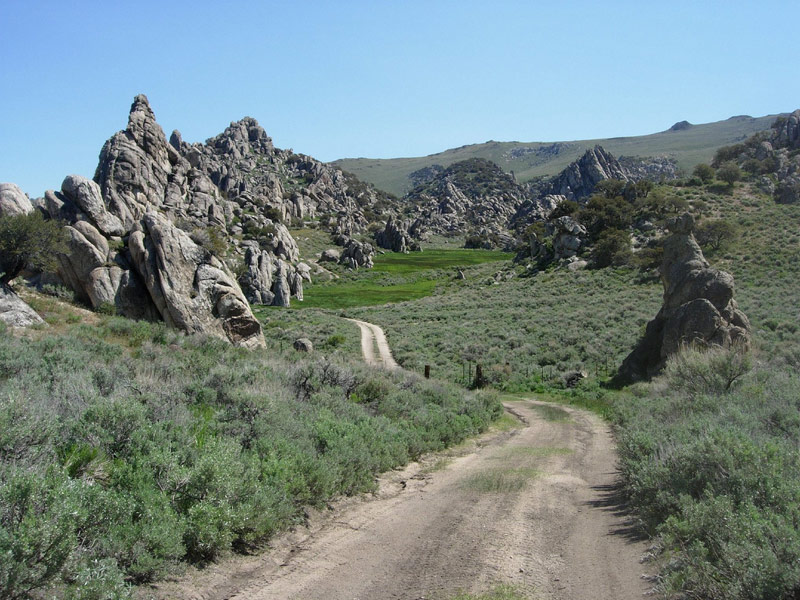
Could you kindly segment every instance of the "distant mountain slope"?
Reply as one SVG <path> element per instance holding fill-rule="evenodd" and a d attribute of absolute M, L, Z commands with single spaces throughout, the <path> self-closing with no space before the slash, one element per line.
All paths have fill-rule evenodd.
<path fill-rule="evenodd" d="M 770 115 L 758 118 L 739 116 L 713 123 L 694 125 L 681 121 L 666 131 L 643 136 L 547 143 L 497 142 L 491 141 L 480 144 L 468 145 L 423 157 L 388 159 L 342 159 L 332 162 L 336 166 L 386 191 L 400 196 L 414 187 L 410 174 L 435 165 L 448 166 L 456 162 L 474 158 L 484 158 L 494 162 L 507 172 L 513 172 L 519 181 L 527 181 L 539 176 L 553 176 L 580 157 L 586 150 L 599 144 L 617 157 L 630 156 L 647 157 L 667 154 L 676 159 L 679 167 L 687 171 L 700 162 L 710 162 L 717 148 L 742 141 L 754 133 L 768 129 L 779 115 Z"/>

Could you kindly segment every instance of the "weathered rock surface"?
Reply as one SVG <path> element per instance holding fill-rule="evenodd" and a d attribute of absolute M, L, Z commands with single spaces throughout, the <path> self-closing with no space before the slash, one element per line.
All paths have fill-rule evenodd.
<path fill-rule="evenodd" d="M 373 259 L 375 251 L 371 244 L 363 242 L 350 238 L 342 240 L 344 247 L 339 262 L 351 269 L 366 268 L 371 268 L 374 266 Z"/>
<path fill-rule="evenodd" d="M 412 237 L 409 233 L 408 223 L 391 218 L 387 222 L 385 227 L 382 231 L 378 231 L 375 235 L 376 242 L 379 247 L 401 253 L 407 253 L 411 251 L 420 251 L 420 246 Z"/>
<path fill-rule="evenodd" d="M 99 185 L 90 179 L 76 175 L 68 175 L 62 183 L 61 192 L 66 198 L 75 204 L 75 211 L 79 210 L 83 212 L 97 229 L 105 236 L 120 236 L 125 233 L 125 229 L 119 218 L 108 212 L 102 197 Z"/>
<path fill-rule="evenodd" d="M 26 194 L 14 183 L 0 183 L 0 216 L 13 216 L 31 213 L 34 208 L 32 203 Z"/>
<path fill-rule="evenodd" d="M 563 216 L 547 223 L 546 228 L 548 234 L 553 236 L 553 243 L 554 259 L 559 260 L 575 256 L 583 245 L 587 238 L 587 229 L 570 216 Z"/>
<path fill-rule="evenodd" d="M 546 189 L 546 193 L 566 196 L 569 200 L 579 200 L 589 196 L 593 191 L 596 184 L 603 180 L 610 179 L 615 179 L 623 181 L 630 181 L 629 175 L 616 158 L 600 146 L 589 150 L 577 161 L 571 164 L 554 179 Z"/>
<path fill-rule="evenodd" d="M 167 219 L 155 212 L 149 212 L 141 218 L 142 229 L 132 232 L 129 242 L 131 256 L 138 272 L 142 274 L 147 289 L 164 321 L 169 325 L 190 333 L 205 333 L 228 339 L 234 344 L 246 347 L 259 347 L 265 344 L 259 322 L 253 315 L 247 301 L 229 270 L 214 256 L 193 242 L 187 234 L 176 227 Z"/>
<path fill-rule="evenodd" d="M 329 248 L 331 249 L 327 249 L 321 253 L 320 262 L 338 262 L 341 257 L 341 252 L 334 248 Z"/>
<path fill-rule="evenodd" d="M 663 305 L 656 317 L 648 323 L 644 336 L 619 368 L 618 379 L 623 382 L 634 381 L 655 375 L 663 368 L 668 357 L 677 352 L 685 345 L 716 346 L 726 347 L 735 344 L 749 345 L 750 325 L 746 316 L 739 310 L 733 297 L 734 291 L 733 277 L 729 273 L 710 267 L 692 233 L 694 218 L 687 213 L 672 220 L 669 225 L 671 235 L 664 241 L 664 256 L 660 270 L 664 291 Z"/>
<path fill-rule="evenodd" d="M 0 320 L 8 326 L 21 328 L 37 324 L 45 324 L 44 320 L 6 284 L 0 284 Z"/>

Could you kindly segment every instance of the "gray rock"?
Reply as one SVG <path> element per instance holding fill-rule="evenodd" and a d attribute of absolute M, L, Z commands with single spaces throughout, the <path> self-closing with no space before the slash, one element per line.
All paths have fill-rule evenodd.
<path fill-rule="evenodd" d="M 20 328 L 32 325 L 41 325 L 45 323 L 43 319 L 28 305 L 6 284 L 0 284 L 0 320 L 8 326 Z"/>
<path fill-rule="evenodd" d="M 61 191 L 64 196 L 76 204 L 79 210 L 86 214 L 96 228 L 106 236 L 120 236 L 124 234 L 125 230 L 121 221 L 115 216 L 107 211 L 101 195 L 100 187 L 93 181 L 78 175 L 68 175 L 62 183 Z"/>
<path fill-rule="evenodd" d="M 169 220 L 151 211 L 143 217 L 141 230 L 134 231 L 128 240 L 131 256 L 162 318 L 168 325 L 189 333 L 204 333 L 224 338 L 236 345 L 247 347 L 263 347 L 265 343 L 259 322 L 253 315 L 245 298 L 234 278 L 223 263 L 194 243 L 187 234 L 174 226 Z"/>
<path fill-rule="evenodd" d="M 796 149 L 800 148 L 800 110 L 796 110 L 781 122 L 779 126 L 774 128 L 773 139 L 774 145 L 778 147 L 783 147 L 791 149 Z"/>
<path fill-rule="evenodd" d="M 277 263 L 277 267 L 272 288 L 274 296 L 272 305 L 286 307 L 290 306 L 290 300 L 292 292 L 290 282 L 289 284 L 290 266 L 284 261 L 278 258 Z"/>
<path fill-rule="evenodd" d="M 377 232 L 375 235 L 376 242 L 379 247 L 402 253 L 407 253 L 411 251 L 419 251 L 420 247 L 418 243 L 412 239 L 408 230 L 409 228 L 407 223 L 390 218 L 386 224 L 384 230 Z"/>
<path fill-rule="evenodd" d="M 630 180 L 629 175 L 614 156 L 607 152 L 600 146 L 596 146 L 588 151 L 577 161 L 571 164 L 550 183 L 546 193 L 566 196 L 569 200 L 579 200 L 589 196 L 598 182 L 608 179 L 616 179 L 624 181 Z"/>
<path fill-rule="evenodd" d="M 301 352 L 310 353 L 313 351 L 313 343 L 307 338 L 297 338 L 293 343 L 293 348 L 297 351 Z"/>
<path fill-rule="evenodd" d="M 0 183 L 0 216 L 15 216 L 24 214 L 28 214 L 34 210 L 33 204 L 28 197 L 16 184 L 10 183 Z"/>
<path fill-rule="evenodd" d="M 619 382 L 629 382 L 650 377 L 661 371 L 668 357 L 687 345 L 726 347 L 737 343 L 749 348 L 750 338 L 750 323 L 733 298 L 734 288 L 733 277 L 728 273 L 710 267 L 692 233 L 694 218 L 687 213 L 672 220 L 669 225 L 671 235 L 664 243 L 664 256 L 660 270 L 664 291 L 663 305 L 656 317 L 648 323 L 644 336 L 622 364 L 617 377 Z"/>
<path fill-rule="evenodd" d="M 244 260 L 246 271 L 238 280 L 246 297 L 251 303 L 269 305 L 273 303 L 275 295 L 272 291 L 274 274 L 276 270 L 273 257 L 270 253 L 263 251 L 255 243 L 246 247 Z"/>
<path fill-rule="evenodd" d="M 553 243 L 554 259 L 559 260 L 575 256 L 582 246 L 587 237 L 587 230 L 583 226 L 570 216 L 563 216 L 547 223 L 546 227 L 549 234 L 553 235 Z"/>
<path fill-rule="evenodd" d="M 351 269 L 356 270 L 361 267 L 366 268 L 371 268 L 374 266 L 373 259 L 375 252 L 371 244 L 358 241 L 351 238 L 346 240 L 342 254 L 338 262 L 344 265 Z"/>
<path fill-rule="evenodd" d="M 323 251 L 319 260 L 321 262 L 339 262 L 341 255 L 340 251 L 333 249 L 328 249 Z"/>

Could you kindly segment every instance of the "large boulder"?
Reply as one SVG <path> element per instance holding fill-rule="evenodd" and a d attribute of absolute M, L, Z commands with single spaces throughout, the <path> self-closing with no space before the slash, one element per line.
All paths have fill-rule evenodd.
<path fill-rule="evenodd" d="M 11 327 L 25 327 L 38 324 L 44 324 L 43 319 L 27 304 L 6 284 L 0 284 L 0 321 Z"/>
<path fill-rule="evenodd" d="M 656 317 L 648 323 L 645 334 L 620 367 L 617 379 L 622 383 L 648 378 L 660 372 L 669 357 L 688 345 L 727 347 L 736 344 L 750 346 L 750 324 L 743 312 L 739 310 L 734 298 L 734 280 L 729 273 L 710 267 L 692 233 L 694 218 L 687 213 L 672 220 L 669 225 L 671 235 L 664 241 L 664 254 L 660 272 L 664 290 L 663 305 Z"/>
<path fill-rule="evenodd" d="M 259 322 L 253 315 L 246 299 L 231 273 L 217 258 L 193 242 L 187 234 L 173 225 L 169 220 L 155 212 L 148 212 L 142 219 L 142 227 L 130 235 L 129 244 L 131 256 L 162 318 L 168 325 L 190 333 L 206 333 L 227 339 L 237 345 L 247 347 L 263 347 L 265 343 Z"/>
<path fill-rule="evenodd" d="M 32 203 L 26 194 L 14 183 L 0 183 L 0 216 L 13 216 L 31 213 L 34 208 Z"/>

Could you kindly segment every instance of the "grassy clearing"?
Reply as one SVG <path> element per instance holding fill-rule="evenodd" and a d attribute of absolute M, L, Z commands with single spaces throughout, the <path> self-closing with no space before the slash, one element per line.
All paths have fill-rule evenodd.
<path fill-rule="evenodd" d="M 477 249 L 450 249 L 436 248 L 407 254 L 387 253 L 376 257 L 373 271 L 399 274 L 438 269 L 449 269 L 470 266 L 490 262 L 507 261 L 514 257 L 512 253 Z"/>
<path fill-rule="evenodd" d="M 324 250 L 336 247 L 333 241 L 331 234 L 325 230 L 313 228 L 297 228 L 288 230 L 297 243 L 301 258 L 319 256 Z"/>
<path fill-rule="evenodd" d="M 315 283 L 304 288 L 304 301 L 292 303 L 294 309 L 320 308 L 338 310 L 411 301 L 432 295 L 452 281 L 457 268 L 470 272 L 482 272 L 479 267 L 490 268 L 494 264 L 506 262 L 511 258 L 510 254 L 496 251 L 461 249 L 432 249 L 406 254 L 388 252 L 376 257 L 374 269 L 354 271 L 339 269 L 340 279 L 332 282 Z"/>
<path fill-rule="evenodd" d="M 532 480 L 540 475 L 541 471 L 529 467 L 518 468 L 489 469 L 466 478 L 460 484 L 462 489 L 482 493 L 511 493 L 520 491 L 529 485 Z"/>
<path fill-rule="evenodd" d="M 363 282 L 324 286 L 309 286 L 304 292 L 304 302 L 293 303 L 293 308 L 301 309 L 314 308 L 322 308 L 335 310 L 366 306 L 378 305 L 415 300 L 433 294 L 436 288 L 437 281 L 432 279 L 423 279 L 405 284 L 384 285 L 377 283 Z"/>

